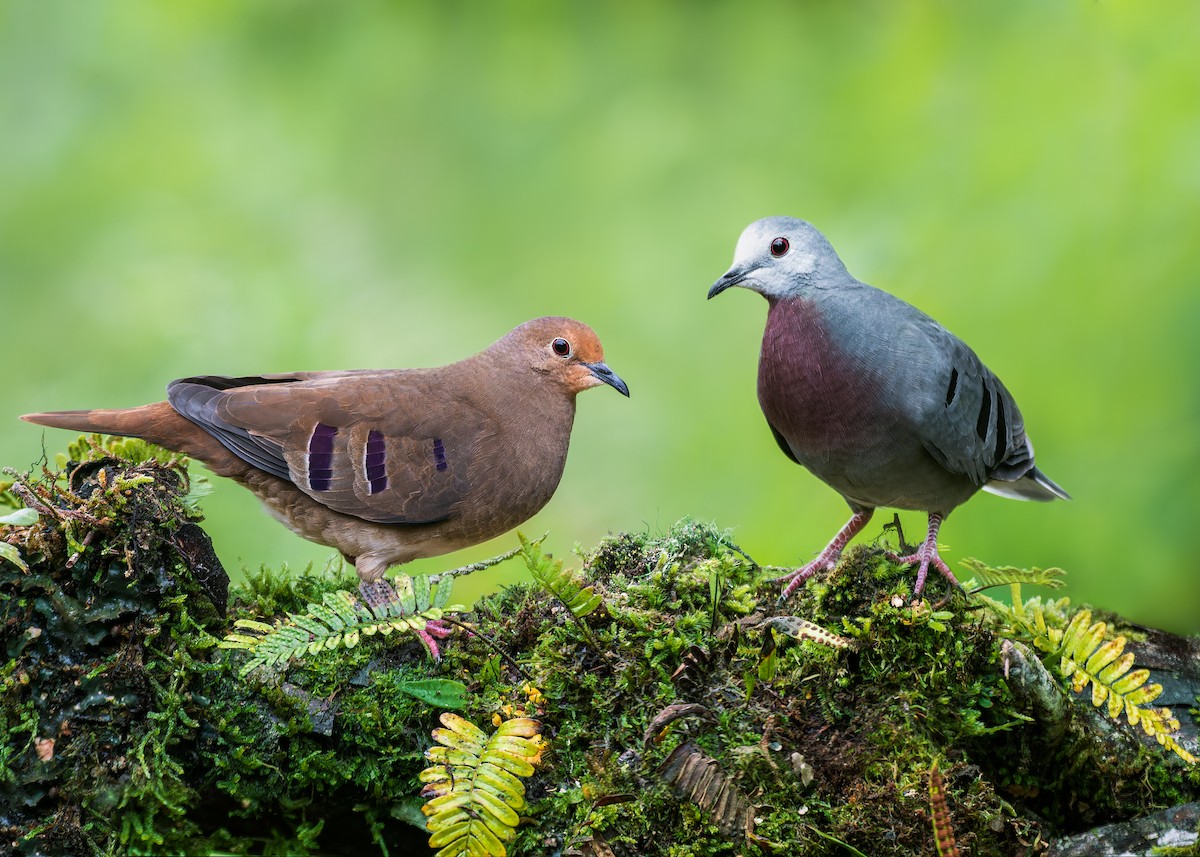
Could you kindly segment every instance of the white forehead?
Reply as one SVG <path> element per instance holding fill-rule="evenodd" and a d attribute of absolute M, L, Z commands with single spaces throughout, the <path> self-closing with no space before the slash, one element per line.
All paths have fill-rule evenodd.
<path fill-rule="evenodd" d="M 734 253 L 734 263 L 745 262 L 765 252 L 765 241 L 770 239 L 764 239 L 760 223 L 754 223 L 744 229 L 737 242 Z"/>
<path fill-rule="evenodd" d="M 756 221 L 745 228 L 739 237 L 734 253 L 734 265 L 757 268 L 768 267 L 778 272 L 805 275 L 815 271 L 822 247 L 813 243 L 812 236 L 819 236 L 815 229 L 801 221 L 784 217 L 773 217 Z M 766 294 L 782 294 L 794 288 L 794 283 L 788 282 L 785 277 L 768 277 L 765 273 L 755 278 L 759 281 L 759 290 Z M 771 257 L 770 244 L 777 237 L 784 237 L 790 244 L 788 254 L 779 258 Z"/>

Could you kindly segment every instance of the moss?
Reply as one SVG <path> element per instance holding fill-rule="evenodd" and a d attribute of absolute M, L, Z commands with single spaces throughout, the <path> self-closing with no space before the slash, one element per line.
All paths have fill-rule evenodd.
<path fill-rule="evenodd" d="M 942 612 L 910 601 L 911 570 L 895 568 L 871 547 L 855 547 L 833 575 L 809 583 L 782 609 L 775 602 L 779 587 L 715 526 L 686 520 L 662 534 L 618 534 L 579 554 L 580 574 L 603 599 L 598 609 L 580 619 L 543 590 L 520 584 L 483 599 L 469 617 L 473 632 L 447 639 L 441 663 L 430 661 L 414 638 L 374 639 L 239 680 L 244 654 L 214 647 L 231 620 L 293 613 L 354 581 L 341 567 L 294 575 L 261 569 L 226 594 L 198 528 L 184 461 L 135 443 L 75 445 L 63 470 L 16 478 L 12 497 L 42 512 L 32 526 L 0 526 L 0 539 L 17 549 L 28 570 L 0 558 L 0 613 L 5 660 L 0 668 L 0 836 L 25 854 L 218 852 L 248 854 L 417 853 L 423 849 L 417 778 L 439 712 L 402 690 L 412 679 L 453 678 L 469 686 L 461 714 L 480 724 L 517 713 L 539 718 L 552 742 L 545 763 L 528 784 L 529 808 L 511 853 L 626 854 L 693 857 L 750 853 L 747 842 L 723 836 L 709 811 L 662 782 L 658 769 L 676 747 L 690 740 L 722 770 L 722 783 L 755 805 L 754 843 L 761 852 L 814 854 L 931 853 L 928 770 L 939 763 L 956 840 L 967 854 L 1011 854 L 1038 840 L 1198 797 L 1198 775 L 1119 728 L 1099 743 L 1087 718 L 1072 720 L 1060 741 L 1051 744 L 1015 701 L 1002 668 L 1003 617 L 980 602 L 958 599 Z M 825 643 L 762 624 L 783 611 L 831 631 Z"/>

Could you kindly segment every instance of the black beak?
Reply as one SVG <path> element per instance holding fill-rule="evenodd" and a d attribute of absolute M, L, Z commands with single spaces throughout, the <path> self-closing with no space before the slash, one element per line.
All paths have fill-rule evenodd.
<path fill-rule="evenodd" d="M 732 268 L 713 284 L 708 293 L 707 297 L 710 299 L 718 295 L 729 288 L 739 285 L 748 277 L 750 272 L 737 268 Z"/>
<path fill-rule="evenodd" d="M 629 389 L 625 382 L 618 376 L 603 362 L 595 363 L 583 363 L 595 377 L 614 388 L 624 396 L 629 397 Z"/>

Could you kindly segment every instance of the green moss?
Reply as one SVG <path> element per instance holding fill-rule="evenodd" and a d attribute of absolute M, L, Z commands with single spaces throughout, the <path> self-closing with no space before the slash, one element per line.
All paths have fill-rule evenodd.
<path fill-rule="evenodd" d="M 1060 744 L 1048 745 L 1014 700 L 1002 668 L 1003 614 L 961 597 L 940 613 L 910 601 L 911 570 L 893 567 L 873 548 L 855 547 L 833 575 L 809 582 L 781 609 L 777 585 L 716 527 L 685 520 L 663 534 L 619 534 L 580 554 L 576 575 L 602 599 L 584 616 L 532 585 L 517 585 L 482 600 L 468 618 L 474 632 L 447 639 L 442 662 L 434 663 L 412 637 L 372 640 L 238 679 L 245 653 L 215 648 L 233 618 L 271 619 L 354 585 L 342 567 L 292 575 L 261 570 L 233 589 L 224 617 L 225 595 L 197 539 L 184 462 L 135 444 L 75 446 L 65 470 L 17 479 L 13 496 L 42 512 L 31 526 L 0 526 L 0 538 L 18 551 L 29 570 L 0 559 L 0 613 L 5 661 L 0 666 L 0 836 L 25 854 L 214 852 L 248 854 L 419 853 L 423 846 L 418 777 L 439 711 L 404 690 L 414 679 L 451 678 L 468 686 L 461 714 L 480 724 L 519 713 L 543 720 L 551 744 L 545 763 L 528 783 L 528 808 L 511 853 L 541 854 L 585 848 L 588 836 L 620 853 L 680 857 L 745 854 L 751 847 L 722 835 L 710 812 L 661 782 L 657 768 L 685 740 L 717 763 L 726 783 L 754 804 L 759 850 L 817 855 L 931 853 L 927 771 L 938 762 L 957 841 L 968 854 L 1009 854 L 1027 842 L 1198 797 L 1198 774 L 1118 728 L 1109 742 L 1097 742 L 1077 718 Z M 826 629 L 825 642 L 787 632 L 801 623 L 762 624 L 783 612 Z M 682 703 L 700 706 L 675 719 L 659 714 Z"/>

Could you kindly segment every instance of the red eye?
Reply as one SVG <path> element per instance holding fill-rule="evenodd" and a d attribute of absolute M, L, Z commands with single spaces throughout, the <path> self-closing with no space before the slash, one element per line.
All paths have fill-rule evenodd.
<path fill-rule="evenodd" d="M 776 257 L 780 257 L 787 253 L 790 246 L 788 240 L 782 237 L 777 237 L 771 242 L 770 247 L 771 254 Z"/>
<path fill-rule="evenodd" d="M 555 354 L 565 358 L 571 356 L 571 345 L 566 339 L 558 338 L 552 342 L 552 348 Z"/>

